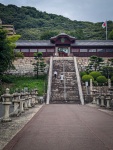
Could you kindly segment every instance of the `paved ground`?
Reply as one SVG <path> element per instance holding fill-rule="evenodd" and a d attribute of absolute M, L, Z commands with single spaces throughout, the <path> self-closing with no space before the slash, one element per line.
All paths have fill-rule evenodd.
<path fill-rule="evenodd" d="M 42 106 L 43 105 L 35 105 L 35 107 L 28 109 L 30 110 L 25 111 L 25 113 L 22 113 L 21 116 L 17 117 L 11 117 L 12 121 L 13 122 L 9 122 L 5 123 L 0 122 L 0 150 L 2 150 L 5 145 L 21 130 L 29 121 L 40 109 Z"/>
<path fill-rule="evenodd" d="M 113 115 L 104 112 L 97 109 L 97 108 L 93 107 L 77 105 L 54 105 L 50 104 L 52 105 L 46 105 L 40 109 L 40 110 L 30 121 L 11 141 L 4 149 L 5 150 L 113 150 Z"/>

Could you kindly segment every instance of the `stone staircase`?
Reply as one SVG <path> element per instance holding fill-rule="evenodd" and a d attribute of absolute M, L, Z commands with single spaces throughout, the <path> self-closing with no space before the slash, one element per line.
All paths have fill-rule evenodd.
<path fill-rule="evenodd" d="M 53 72 L 56 70 L 58 74 L 57 77 L 58 78 L 55 78 L 53 73 L 52 78 L 51 94 L 50 101 L 50 105 L 51 103 L 54 104 L 60 104 L 58 103 L 63 104 L 65 103 L 70 104 L 80 104 L 80 100 L 79 96 L 77 80 L 76 75 L 74 63 L 73 58 L 70 59 L 66 58 L 68 59 L 53 60 Z M 62 83 L 61 84 L 60 77 L 61 73 L 63 73 L 64 77 L 64 79 Z"/>

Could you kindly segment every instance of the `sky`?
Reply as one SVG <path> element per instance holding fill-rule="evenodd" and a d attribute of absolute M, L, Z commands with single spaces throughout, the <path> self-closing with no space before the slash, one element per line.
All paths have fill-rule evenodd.
<path fill-rule="evenodd" d="M 29 6 L 34 7 L 38 10 L 44 12 L 45 10 L 45 12 L 54 14 L 61 15 L 68 18 L 72 20 L 83 21 L 87 21 L 96 23 L 97 22 L 103 22 L 107 20 L 109 20 L 113 21 L 113 0 L 0 0 L 0 4 L 1 3 L 5 5 L 12 4 L 20 7 L 23 6 Z"/>

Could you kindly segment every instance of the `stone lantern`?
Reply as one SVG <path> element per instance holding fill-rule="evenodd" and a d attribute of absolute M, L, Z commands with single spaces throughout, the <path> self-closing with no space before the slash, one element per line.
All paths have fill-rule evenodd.
<path fill-rule="evenodd" d="M 100 105 L 99 100 L 100 100 L 100 96 L 98 92 L 98 95 L 96 97 L 96 104 L 99 106 Z"/>
<path fill-rule="evenodd" d="M 35 99 L 35 103 L 38 104 L 38 89 L 34 89 L 36 98 Z"/>
<path fill-rule="evenodd" d="M 10 89 L 6 88 L 6 94 L 2 95 L 3 102 L 1 103 L 4 105 L 4 109 L 5 113 L 4 111 L 4 116 L 2 120 L 3 122 L 7 122 L 12 120 L 11 119 L 9 116 L 9 112 L 10 106 L 12 102 L 11 103 L 12 96 L 13 95 L 9 94 L 9 90 Z"/>
<path fill-rule="evenodd" d="M 19 115 L 19 111 L 20 97 L 20 93 L 16 92 L 13 94 L 13 100 L 12 101 L 14 104 L 14 110 L 13 115 L 15 116 Z"/>
<path fill-rule="evenodd" d="M 30 91 L 28 93 L 28 108 L 31 108 L 32 107 L 31 104 L 32 99 Z"/>
<path fill-rule="evenodd" d="M 25 99 L 25 95 L 24 90 L 21 91 L 20 102 L 20 112 L 24 113 L 22 112 L 24 112 L 24 107 Z"/>
<path fill-rule="evenodd" d="M 96 96 L 97 90 L 95 88 L 93 91 L 92 89 L 93 95 L 93 102 L 91 103 L 96 104 Z"/>
<path fill-rule="evenodd" d="M 26 110 L 30 109 L 28 107 L 28 92 L 25 92 L 25 110 Z"/>
<path fill-rule="evenodd" d="M 106 108 L 110 109 L 110 106 L 111 96 L 109 92 L 106 96 L 106 98 L 105 98 L 107 102 L 107 104 Z"/>
<path fill-rule="evenodd" d="M 33 90 L 31 91 L 32 101 L 32 106 L 35 106 L 36 100 L 35 91 Z"/>
<path fill-rule="evenodd" d="M 105 107 L 104 101 L 105 95 L 103 92 L 101 95 L 101 105 L 99 106 L 104 107 Z"/>

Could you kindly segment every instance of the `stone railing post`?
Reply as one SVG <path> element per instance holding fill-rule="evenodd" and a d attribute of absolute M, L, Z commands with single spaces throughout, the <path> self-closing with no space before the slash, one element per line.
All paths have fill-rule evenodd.
<path fill-rule="evenodd" d="M 9 94 L 9 90 L 10 89 L 6 88 L 6 94 L 2 95 L 3 102 L 2 103 L 4 106 L 4 115 L 2 121 L 5 122 L 11 121 L 11 118 L 9 116 L 9 112 L 10 106 L 12 102 L 11 101 L 12 96 L 13 95 Z"/>

